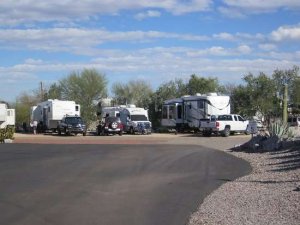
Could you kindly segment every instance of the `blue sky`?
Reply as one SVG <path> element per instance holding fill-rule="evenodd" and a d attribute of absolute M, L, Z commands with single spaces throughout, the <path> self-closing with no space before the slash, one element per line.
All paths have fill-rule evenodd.
<path fill-rule="evenodd" d="M 121 0 L 54 0 L 50 1 L 28 0 L 2 0 L 0 4 L 0 100 L 13 101 L 23 93 L 38 89 L 40 81 L 47 86 L 67 76 L 74 71 L 80 71 L 85 68 L 94 68 L 105 74 L 110 86 L 116 82 L 126 83 L 131 80 L 141 79 L 149 83 L 154 89 L 164 82 L 178 78 L 186 80 L 193 74 L 205 77 L 217 77 L 222 84 L 240 84 L 243 76 L 251 72 L 255 75 L 262 71 L 270 75 L 276 69 L 290 69 L 295 65 L 300 66 L 300 0 L 158 0 L 149 1 Z"/>

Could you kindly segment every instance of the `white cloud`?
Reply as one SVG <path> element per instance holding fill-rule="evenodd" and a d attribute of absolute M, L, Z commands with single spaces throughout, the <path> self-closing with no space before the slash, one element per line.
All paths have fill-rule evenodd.
<path fill-rule="evenodd" d="M 213 37 L 213 38 L 223 40 L 232 41 L 236 40 L 236 37 L 232 34 L 224 32 L 221 33 L 212 35 L 214 36 Z"/>
<path fill-rule="evenodd" d="M 25 63 L 28 64 L 35 65 L 39 65 L 43 64 L 43 60 L 39 59 L 35 59 L 29 58 L 25 60 Z"/>
<path fill-rule="evenodd" d="M 253 34 L 243 33 L 238 32 L 234 34 L 229 33 L 225 32 L 221 32 L 223 33 L 213 34 L 212 37 L 213 38 L 217 40 L 232 41 L 232 42 L 241 41 L 253 42 L 262 41 L 265 39 L 265 35 L 264 35 L 260 33 Z"/>
<path fill-rule="evenodd" d="M 11 67 L 0 67 L 0 79 L 2 84 L 5 83 L 18 83 L 18 82 L 22 83 L 22 82 L 35 80 L 37 78 L 34 74 L 32 70 L 27 66 L 24 68 L 20 69 L 20 65 L 15 65 Z"/>
<path fill-rule="evenodd" d="M 295 25 L 297 26 L 282 26 L 280 27 L 276 30 L 272 32 L 270 36 L 271 36 L 271 40 L 279 42 L 282 41 L 295 41 L 300 42 L 300 25 Z"/>
<path fill-rule="evenodd" d="M 219 11 L 225 15 L 229 17 L 235 17 L 240 18 L 250 14 L 266 13 L 275 12 L 281 9 L 290 10 L 294 11 L 295 10 L 300 10 L 300 1 L 298 0 L 266 0 L 264 1 L 260 0 L 223 0 L 224 6 L 219 7 Z"/>
<path fill-rule="evenodd" d="M 128 10 L 142 10 L 149 9 L 147 10 L 160 9 L 178 15 L 192 12 L 196 12 L 209 10 L 212 4 L 212 0 L 190 0 L 186 1 L 176 0 L 151 0 L 153 1 L 143 0 L 136 1 L 128 0 L 101 0 L 103 1 L 95 0 L 86 1 L 78 0 L 59 0 L 43 1 L 29 0 L 23 1 L 7 0 L 5 1 L 0 1 L 0 10 L 1 8 L 0 21 L 0 25 L 11 25 L 24 24 L 30 22 L 47 22 L 51 21 L 62 22 L 76 21 L 78 20 L 89 19 L 92 17 L 105 14 L 106 15 L 113 15 Z M 150 14 L 156 11 L 150 12 Z"/>
<path fill-rule="evenodd" d="M 51 29 L 28 29 L 24 30 L 18 29 L 12 29 L 0 30 L 0 48 L 5 49 L 19 49 L 42 50 L 52 52 L 63 51 L 81 54 L 94 54 L 99 51 L 95 48 L 103 43 L 112 42 L 141 42 L 154 41 L 158 39 L 173 39 L 189 41 L 200 41 L 207 40 L 209 37 L 186 34 L 181 34 L 152 31 L 138 31 L 116 32 L 112 32 L 105 30 L 93 30 L 73 28 L 53 28 Z"/>
<path fill-rule="evenodd" d="M 148 11 L 139 13 L 135 15 L 135 18 L 138 20 L 143 20 L 147 18 L 156 17 L 160 17 L 161 15 L 161 13 L 159 11 L 149 10 Z"/>
<path fill-rule="evenodd" d="M 241 45 L 237 47 L 237 51 L 242 54 L 249 54 L 253 51 L 252 50 L 249 46 L 245 45 Z"/>
<path fill-rule="evenodd" d="M 276 50 L 277 48 L 277 46 L 273 44 L 267 43 L 265 44 L 259 44 L 258 47 L 263 50 L 266 51 Z"/>
<path fill-rule="evenodd" d="M 191 0 L 183 1 L 179 0 L 177 1 L 173 1 L 172 7 L 166 10 L 176 15 L 179 15 L 192 12 L 198 12 L 210 10 L 211 6 L 212 6 L 213 2 L 212 0 Z"/>
<path fill-rule="evenodd" d="M 223 7 L 218 7 L 218 11 L 225 16 L 231 18 L 244 18 L 245 16 L 243 12 L 239 9 L 235 8 Z"/>
<path fill-rule="evenodd" d="M 292 9 L 296 7 L 300 7 L 300 2 L 297 0 L 267 0 L 263 1 L 259 0 L 223 0 L 224 4 L 228 5 L 228 6 L 241 8 L 250 10 L 249 9 L 257 11 L 272 11 L 279 8 L 285 8 Z"/>
<path fill-rule="evenodd" d="M 197 50 L 195 49 L 186 49 L 186 54 L 190 57 L 203 57 L 208 58 L 211 56 L 224 57 L 228 57 L 245 55 L 249 55 L 252 51 L 252 50 L 249 46 L 245 45 L 241 45 L 235 48 L 225 48 L 221 46 L 214 46 L 209 48 Z"/>
<path fill-rule="evenodd" d="M 291 62 L 293 61 L 294 62 L 300 61 L 300 51 L 290 52 L 285 52 L 271 51 L 267 51 L 269 52 L 264 52 L 257 54 L 261 57 L 270 59 L 283 60 Z"/>

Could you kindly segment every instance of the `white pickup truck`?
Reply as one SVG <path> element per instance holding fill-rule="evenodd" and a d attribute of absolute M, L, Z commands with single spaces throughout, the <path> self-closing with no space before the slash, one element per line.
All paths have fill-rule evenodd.
<path fill-rule="evenodd" d="M 225 137 L 228 137 L 230 134 L 238 132 L 242 132 L 248 134 L 250 133 L 249 126 L 249 121 L 244 119 L 242 116 L 235 114 L 228 114 L 224 115 L 219 115 L 215 117 L 213 117 L 209 120 L 205 121 L 201 121 L 200 125 L 200 129 L 202 132 L 204 136 L 211 136 L 212 133 L 220 134 Z"/>

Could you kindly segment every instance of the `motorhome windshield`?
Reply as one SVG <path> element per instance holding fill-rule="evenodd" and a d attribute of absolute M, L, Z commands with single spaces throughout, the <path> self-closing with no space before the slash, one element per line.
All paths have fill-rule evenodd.
<path fill-rule="evenodd" d="M 131 115 L 131 120 L 134 121 L 148 121 L 147 117 L 144 115 Z"/>

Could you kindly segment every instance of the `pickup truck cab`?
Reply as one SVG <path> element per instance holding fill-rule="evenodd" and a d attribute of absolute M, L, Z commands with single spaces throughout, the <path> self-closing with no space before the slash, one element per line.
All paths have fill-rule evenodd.
<path fill-rule="evenodd" d="M 210 120 L 206 121 L 201 121 L 200 125 L 200 129 L 202 132 L 204 136 L 209 136 L 213 133 L 220 134 L 225 137 L 228 137 L 230 134 L 239 132 L 248 134 L 250 133 L 249 128 L 249 121 L 244 119 L 242 116 L 235 114 L 226 114 L 224 115 L 219 115 L 215 117 L 212 117 Z"/>

